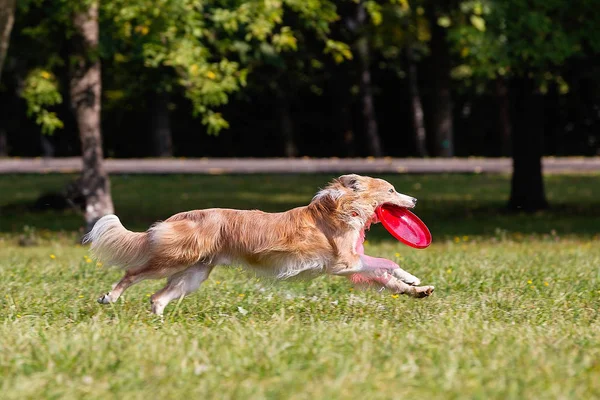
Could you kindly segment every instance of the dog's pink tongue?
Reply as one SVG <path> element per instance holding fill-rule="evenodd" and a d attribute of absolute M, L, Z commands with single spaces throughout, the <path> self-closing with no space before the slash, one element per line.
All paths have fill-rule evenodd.
<path fill-rule="evenodd" d="M 363 255 L 364 253 L 364 246 L 365 234 L 364 230 L 361 230 L 359 234 L 358 240 L 357 240 L 355 248 L 356 252 L 360 255 Z"/>

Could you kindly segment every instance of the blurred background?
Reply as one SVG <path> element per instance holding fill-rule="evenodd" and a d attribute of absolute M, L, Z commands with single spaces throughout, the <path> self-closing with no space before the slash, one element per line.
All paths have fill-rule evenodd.
<path fill-rule="evenodd" d="M 101 125 L 105 156 L 119 158 L 161 156 L 191 157 L 370 156 L 511 156 L 511 135 L 535 129 L 542 138 L 540 151 L 547 155 L 597 155 L 600 147 L 600 20 L 597 1 L 497 0 L 464 1 L 404 0 L 372 1 L 278 0 L 103 0 L 97 4 L 91 1 L 1 0 L 2 62 L 0 93 L 0 156 L 64 157 L 81 155 L 77 119 L 71 92 L 75 59 L 82 54 L 74 15 L 96 7 L 92 20 L 99 30 L 97 42 L 82 53 L 101 64 Z M 7 27 L 13 17 L 12 32 Z"/>

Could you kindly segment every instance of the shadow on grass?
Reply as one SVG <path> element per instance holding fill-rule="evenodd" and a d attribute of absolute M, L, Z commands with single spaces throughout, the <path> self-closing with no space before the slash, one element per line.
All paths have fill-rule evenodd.
<path fill-rule="evenodd" d="M 552 208 L 533 214 L 511 214 L 504 208 L 509 192 L 509 177 L 500 175 L 454 175 L 394 175 L 380 176 L 394 184 L 398 191 L 420 198 L 420 202 L 415 211 L 429 227 L 435 240 L 463 236 L 496 236 L 499 231 L 518 232 L 525 234 L 545 234 L 574 235 L 587 237 L 597 234 L 600 230 L 597 222 L 600 215 L 600 180 L 595 176 L 551 176 L 546 178 L 547 193 Z M 164 219 L 180 211 L 215 207 L 226 208 L 253 209 L 276 212 L 307 204 L 319 188 L 325 186 L 333 175 L 263 175 L 209 176 L 201 175 L 137 176 L 119 175 L 112 177 L 112 190 L 117 214 L 130 230 L 144 230 L 155 221 Z M 22 233 L 25 226 L 41 230 L 78 232 L 82 224 L 82 216 L 74 210 L 34 212 L 29 208 L 42 193 L 59 190 L 75 177 L 67 175 L 0 175 L 0 233 Z M 379 226 L 375 226 L 369 236 L 369 240 L 378 241 L 392 238 Z"/>

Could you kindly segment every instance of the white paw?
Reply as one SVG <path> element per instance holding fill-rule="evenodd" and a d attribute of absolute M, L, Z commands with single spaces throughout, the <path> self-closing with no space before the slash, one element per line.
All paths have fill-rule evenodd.
<path fill-rule="evenodd" d="M 413 295 L 414 297 L 421 298 L 427 297 L 434 293 L 434 286 L 423 286 L 421 287 L 414 287 L 415 291 Z"/>
<path fill-rule="evenodd" d="M 166 306 L 166 304 L 163 304 L 158 301 L 151 301 L 151 309 L 152 313 L 156 315 L 161 316 L 163 315 L 164 309 Z"/>
<path fill-rule="evenodd" d="M 108 304 L 112 302 L 112 300 L 110 296 L 110 293 L 107 293 L 98 298 L 98 303 L 103 304 Z"/>

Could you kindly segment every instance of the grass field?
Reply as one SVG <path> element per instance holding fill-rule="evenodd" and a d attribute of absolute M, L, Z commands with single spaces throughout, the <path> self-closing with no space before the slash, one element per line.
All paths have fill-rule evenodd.
<path fill-rule="evenodd" d="M 34 213 L 26 208 L 42 191 L 60 188 L 71 176 L 0 176 L 0 286 L 0 378 L 1 398 L 137 398 L 300 399 L 392 399 L 421 397 L 445 399 L 465 398 L 492 399 L 588 399 L 600 397 L 600 221 L 600 181 L 598 176 L 554 176 L 547 178 L 547 190 L 554 209 L 533 215 L 507 215 L 500 209 L 508 194 L 508 177 L 469 175 L 387 177 L 400 191 L 420 198 L 416 212 L 430 226 L 435 243 L 426 250 L 413 250 L 394 241 L 379 227 L 368 237 L 367 253 L 394 259 L 437 290 L 431 298 L 421 300 L 353 289 L 344 279 L 323 277 L 309 282 L 280 283 L 258 280 L 235 269 L 217 269 L 196 294 L 168 307 L 163 321 L 149 313 L 148 298 L 163 282 L 146 282 L 131 288 L 116 305 L 100 306 L 94 300 L 121 276 L 119 271 L 102 266 L 87 258 L 86 248 L 74 244 L 82 217 L 73 212 Z M 126 226 L 144 230 L 149 223 L 181 210 L 214 206 L 281 210 L 307 202 L 330 176 L 293 176 L 207 177 L 191 176 L 119 177 L 113 179 L 115 205 Z M 36 244 L 23 248 L 19 243 Z"/>

